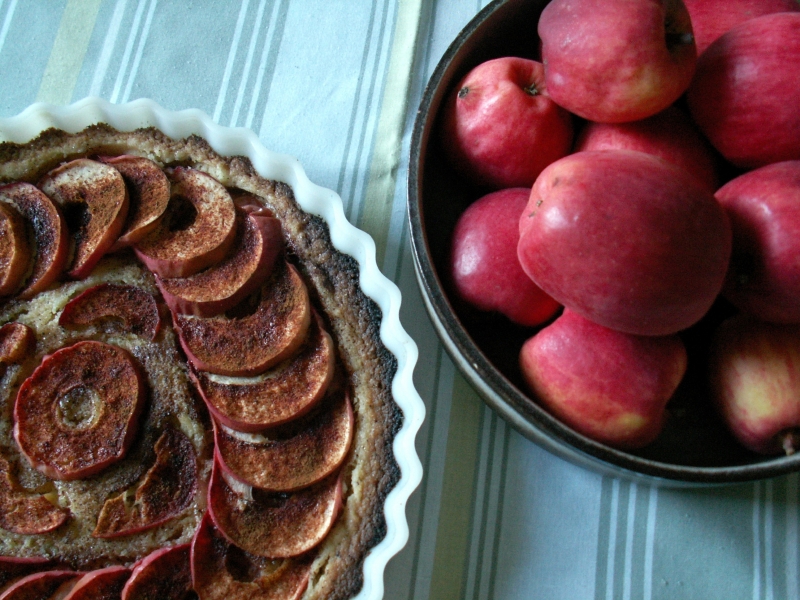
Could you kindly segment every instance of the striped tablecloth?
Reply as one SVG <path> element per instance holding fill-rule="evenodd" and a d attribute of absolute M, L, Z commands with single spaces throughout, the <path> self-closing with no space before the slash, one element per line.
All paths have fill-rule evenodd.
<path fill-rule="evenodd" d="M 298 157 L 313 181 L 341 194 L 350 220 L 376 238 L 380 268 L 401 287 L 405 300 L 400 318 L 421 349 L 416 381 L 429 415 L 416 441 L 426 475 L 407 508 L 411 535 L 407 546 L 389 565 L 386 574 L 387 599 L 524 599 L 763 600 L 799 598 L 798 475 L 732 487 L 705 489 L 658 489 L 589 473 L 545 452 L 516 433 L 485 406 L 452 365 L 430 325 L 414 277 L 405 212 L 407 163 L 410 133 L 423 86 L 448 44 L 486 1 L 471 0 L 0 0 L 0 117 L 13 116 L 35 101 L 66 104 L 94 94 L 119 103 L 147 96 L 168 109 L 200 108 L 220 124 L 252 128 L 268 148 Z"/>

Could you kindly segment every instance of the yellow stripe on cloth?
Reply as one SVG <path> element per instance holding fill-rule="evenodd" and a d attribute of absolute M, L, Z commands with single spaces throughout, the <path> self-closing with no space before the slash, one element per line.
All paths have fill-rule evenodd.
<path fill-rule="evenodd" d="M 101 0 L 69 0 L 64 10 L 37 96 L 36 101 L 58 104 L 66 104 L 70 103 L 98 15 Z"/>
<path fill-rule="evenodd" d="M 453 384 L 452 403 L 446 453 L 443 484 L 434 560 L 429 599 L 464 598 L 464 588 L 467 578 L 465 570 L 467 560 L 470 525 L 473 516 L 472 507 L 477 470 L 481 421 L 484 404 L 471 386 L 460 373 L 456 373 Z"/>
<path fill-rule="evenodd" d="M 383 264 L 386 248 L 398 167 L 400 159 L 406 112 L 412 76 L 414 56 L 421 12 L 421 0 L 400 0 L 393 38 L 386 83 L 383 92 L 375 145 L 365 195 L 365 202 L 358 226 L 372 236 L 376 244 L 378 266 Z"/>

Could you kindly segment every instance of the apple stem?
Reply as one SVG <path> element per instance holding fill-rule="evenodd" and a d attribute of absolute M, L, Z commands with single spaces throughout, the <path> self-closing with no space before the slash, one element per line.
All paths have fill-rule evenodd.
<path fill-rule="evenodd" d="M 781 445 L 787 456 L 794 454 L 798 447 L 800 440 L 800 431 L 796 430 L 785 431 L 781 436 Z"/>

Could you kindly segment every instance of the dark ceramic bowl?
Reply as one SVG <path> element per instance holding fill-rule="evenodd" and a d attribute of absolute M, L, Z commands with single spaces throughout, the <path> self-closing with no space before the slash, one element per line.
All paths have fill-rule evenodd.
<path fill-rule="evenodd" d="M 449 291 L 446 279 L 450 235 L 459 216 L 481 193 L 466 185 L 443 161 L 436 133 L 438 113 L 446 95 L 471 68 L 488 59 L 511 55 L 538 59 L 537 21 L 546 0 L 511 0 L 489 4 L 464 29 L 446 51 L 433 74 L 424 93 L 413 130 L 408 185 L 408 206 L 417 277 L 432 321 L 452 359 L 486 402 L 520 433 L 550 451 L 570 461 L 602 473 L 666 485 L 730 483 L 771 477 L 800 469 L 800 453 L 789 457 L 767 458 L 746 451 L 729 435 L 715 414 L 704 389 L 701 363 L 708 332 L 731 311 L 720 301 L 699 324 L 682 333 L 690 358 L 690 369 L 668 408 L 670 417 L 661 436 L 646 448 L 633 452 L 620 451 L 580 435 L 545 412 L 525 390 L 517 363 L 520 346 L 535 330 L 517 327 L 498 316 L 478 314 L 459 304 Z"/>

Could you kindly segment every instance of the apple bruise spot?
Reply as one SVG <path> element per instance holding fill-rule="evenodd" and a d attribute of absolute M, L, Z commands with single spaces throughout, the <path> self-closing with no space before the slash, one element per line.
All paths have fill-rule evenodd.
<path fill-rule="evenodd" d="M 290 494 L 265 492 L 248 486 L 241 493 L 230 484 L 223 473 L 223 469 L 215 461 L 208 492 L 208 511 L 216 527 L 233 544 L 254 555 L 272 558 L 287 558 L 300 555 L 313 548 L 322 541 L 332 526 L 341 508 L 342 500 L 342 484 L 340 474 L 332 475 L 315 485 Z M 251 494 L 251 499 L 246 496 L 247 492 Z"/>
<path fill-rule="evenodd" d="M 18 294 L 20 298 L 29 299 L 48 287 L 61 276 L 69 256 L 70 243 L 66 224 L 60 210 L 48 197 L 32 184 L 20 182 L 6 185 L 0 188 L 0 200 L 15 207 L 32 230 L 32 251 L 34 255 L 31 267 L 23 288 Z"/>
<path fill-rule="evenodd" d="M 128 581 L 122 591 L 120 600 L 184 600 L 191 588 L 190 553 L 190 543 L 159 549 L 152 553 L 136 564 Z"/>
<path fill-rule="evenodd" d="M 143 378 L 132 356 L 125 350 L 102 342 L 84 341 L 62 349 L 45 358 L 37 369 L 21 384 L 14 407 L 14 436 L 21 450 L 33 467 L 52 479 L 69 480 L 87 477 L 100 471 L 123 457 L 133 439 L 144 402 L 145 390 Z M 95 395 L 103 401 L 95 404 Z M 102 411 L 95 411 L 96 406 L 102 406 Z"/>
<path fill-rule="evenodd" d="M 235 598 L 246 598 L 254 600 L 296 600 L 303 594 L 308 584 L 314 553 L 309 552 L 297 557 L 277 561 L 251 554 L 229 543 L 214 525 L 210 517 L 206 513 L 192 541 L 191 562 L 193 588 L 203 600 L 227 600 Z"/>
<path fill-rule="evenodd" d="M 353 416 L 349 396 L 345 390 L 340 391 L 324 402 L 310 417 L 296 420 L 276 430 L 271 430 L 254 442 L 241 439 L 215 424 L 215 450 L 219 465 L 236 478 L 256 488 L 276 492 L 291 492 L 317 483 L 337 470 L 345 459 L 352 440 Z"/>
<path fill-rule="evenodd" d="M 0 455 L 0 527 L 8 531 L 19 534 L 28 535 L 42 534 L 55 530 L 67 521 L 70 517 L 70 512 L 65 509 L 55 506 L 40 494 L 31 494 L 22 489 L 12 480 L 11 467 L 7 459 Z M 0 577 L 0 586 L 3 581 Z"/>
<path fill-rule="evenodd" d="M 200 370 L 222 375 L 247 376 L 260 374 L 292 355 L 302 344 L 311 321 L 311 308 L 307 289 L 296 269 L 286 262 L 286 267 L 277 269 L 261 289 L 261 298 L 254 313 L 238 318 L 225 315 L 208 318 L 197 318 L 173 314 L 181 345 L 193 366 Z"/>
<path fill-rule="evenodd" d="M 40 183 L 41 190 L 62 208 L 68 227 L 73 234 L 74 255 L 67 275 L 75 279 L 84 279 L 104 254 L 109 251 L 121 233 L 127 217 L 129 206 L 128 192 L 121 174 L 114 168 L 99 162 L 88 159 L 76 159 L 51 170 Z"/>
<path fill-rule="evenodd" d="M 103 283 L 86 290 L 68 302 L 59 318 L 59 325 L 66 328 L 85 326 L 102 321 L 106 323 L 111 331 L 129 333 L 140 336 L 152 341 L 156 338 L 161 325 L 160 311 L 154 297 L 144 290 L 135 286 Z"/>
<path fill-rule="evenodd" d="M 34 351 L 36 343 L 35 334 L 31 328 L 21 323 L 15 322 L 3 324 L 0 328 L 0 365 L 7 364 L 17 364 L 22 362 Z"/>
<path fill-rule="evenodd" d="M 103 506 L 95 529 L 92 535 L 99 538 L 107 538 L 133 534 L 157 526 L 179 515 L 192 503 L 197 487 L 197 464 L 194 449 L 189 439 L 177 429 L 169 428 L 162 433 L 155 446 L 156 456 L 155 464 L 149 469 L 136 489 L 132 506 L 126 500 L 131 496 L 131 490 L 127 490 L 121 494 L 106 501 Z"/>
<path fill-rule="evenodd" d="M 335 369 L 335 351 L 332 338 L 323 327 L 318 315 L 313 321 L 302 348 L 284 363 L 254 380 L 230 382 L 193 370 L 190 374 L 203 399 L 216 420 L 233 429 L 244 432 L 255 432 L 279 425 L 306 414 L 323 396 L 333 378 Z"/>

